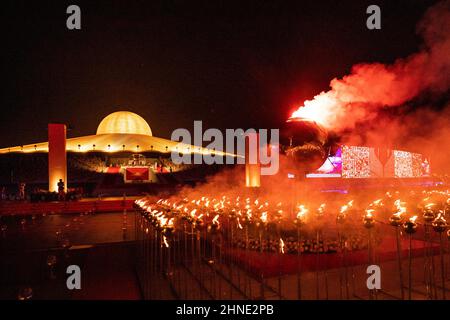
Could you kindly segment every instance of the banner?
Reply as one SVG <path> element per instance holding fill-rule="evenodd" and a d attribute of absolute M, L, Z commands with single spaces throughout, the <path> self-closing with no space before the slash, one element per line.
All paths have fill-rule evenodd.
<path fill-rule="evenodd" d="M 125 170 L 125 182 L 142 181 L 147 181 L 150 179 L 149 168 L 147 167 L 126 167 Z"/>

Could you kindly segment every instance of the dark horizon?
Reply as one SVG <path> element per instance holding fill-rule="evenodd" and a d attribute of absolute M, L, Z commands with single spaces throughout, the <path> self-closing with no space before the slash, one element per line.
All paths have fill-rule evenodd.
<path fill-rule="evenodd" d="M 366 62 L 392 63 L 397 58 L 407 56 L 420 48 L 421 40 L 414 30 L 424 11 L 438 1 L 415 1 L 376 1 L 382 11 L 382 29 L 370 31 L 366 28 L 366 8 L 372 1 L 314 1 L 283 3 L 272 1 L 261 3 L 257 1 L 217 3 L 172 1 L 95 1 L 77 1 L 82 13 L 82 30 L 72 31 L 66 29 L 66 9 L 70 2 L 40 2 L 10 1 L 4 5 L 2 58 L 5 82 L 2 107 L 0 147 L 5 147 L 46 141 L 48 122 L 66 123 L 70 129 L 68 136 L 73 137 L 94 134 L 101 119 L 113 111 L 126 110 L 137 113 L 147 120 L 155 136 L 169 138 L 173 129 L 182 127 L 191 129 L 194 120 L 203 120 L 204 127 L 229 128 L 278 128 L 298 105 L 322 91 L 327 91 L 330 79 L 344 76 L 355 63 Z"/>

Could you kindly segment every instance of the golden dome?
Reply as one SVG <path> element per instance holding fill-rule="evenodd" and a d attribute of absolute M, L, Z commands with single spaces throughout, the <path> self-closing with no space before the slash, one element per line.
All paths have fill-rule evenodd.
<path fill-rule="evenodd" d="M 103 119 L 100 123 L 97 130 L 97 134 L 118 134 L 116 133 L 125 134 L 140 134 L 145 135 L 152 136 L 152 132 L 150 127 L 146 121 L 140 116 L 134 113 L 126 111 L 119 111 L 110 114 Z"/>

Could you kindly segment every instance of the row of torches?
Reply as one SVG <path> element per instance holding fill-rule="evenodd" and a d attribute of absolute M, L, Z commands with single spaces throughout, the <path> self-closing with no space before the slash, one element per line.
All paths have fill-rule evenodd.
<path fill-rule="evenodd" d="M 180 219 L 192 224 L 194 228 L 199 229 L 206 228 L 208 232 L 215 233 L 219 231 L 221 227 L 220 218 L 224 215 L 225 211 L 228 213 L 228 218 L 235 220 L 239 229 L 243 229 L 243 224 L 250 224 L 254 220 L 257 227 L 265 227 L 269 222 L 268 210 L 262 211 L 259 217 L 254 219 L 253 215 L 254 209 L 253 209 L 249 198 L 246 199 L 244 208 L 240 210 L 239 196 L 236 200 L 235 207 L 230 210 L 225 210 L 229 208 L 230 202 L 225 195 L 220 200 L 203 197 L 201 199 L 189 201 L 186 197 L 181 202 L 171 202 L 167 199 L 160 199 L 154 203 L 149 203 L 146 199 L 137 200 L 135 203 L 145 214 L 156 228 L 165 236 L 172 234 L 175 228 L 175 220 Z M 269 201 L 259 205 L 259 200 L 255 200 L 253 204 L 257 207 L 258 210 L 269 208 Z M 278 209 L 275 219 L 280 220 L 283 211 Z M 280 250 L 284 252 L 284 241 L 280 237 Z M 276 206 L 281 208 L 281 202 Z M 245 211 L 244 216 L 241 211 Z"/>
<path fill-rule="evenodd" d="M 155 228 L 161 233 L 164 246 L 169 247 L 168 239 L 176 230 L 175 225 L 177 221 L 183 221 L 188 223 L 196 230 L 205 230 L 209 233 L 214 234 L 221 232 L 222 225 L 221 221 L 225 221 L 224 226 L 228 227 L 232 220 L 239 230 L 252 224 L 258 229 L 266 231 L 269 224 L 274 224 L 278 228 L 287 216 L 286 211 L 287 206 L 280 202 L 274 205 L 268 201 L 254 200 L 246 198 L 222 196 L 221 198 L 210 198 L 205 196 L 197 199 L 185 198 L 181 199 L 160 199 L 155 202 L 145 198 L 136 201 L 135 205 L 150 221 Z M 424 225 L 429 226 L 440 235 L 442 248 L 442 235 L 449 227 L 443 215 L 449 212 L 450 204 L 449 191 L 434 191 L 424 191 L 424 196 L 422 209 Z M 418 228 L 417 215 L 408 218 L 404 218 L 407 210 L 405 202 L 398 199 L 393 203 L 395 208 L 388 220 L 388 224 L 396 228 L 396 234 L 400 229 L 410 236 L 409 261 L 409 277 L 410 285 L 409 298 L 411 298 L 411 238 Z M 366 209 L 362 218 L 362 223 L 369 233 L 368 241 L 369 257 L 369 264 L 372 264 L 371 241 L 370 231 L 379 221 L 375 219 L 375 214 L 384 210 L 387 206 L 381 198 L 370 203 Z M 294 209 L 296 214 L 293 222 L 300 234 L 301 228 L 307 224 L 310 210 L 303 204 L 297 204 Z M 351 200 L 341 207 L 336 216 L 336 223 L 341 225 L 345 223 L 350 210 L 355 202 Z M 323 203 L 314 211 L 317 221 L 321 220 L 325 213 L 327 204 Z M 429 202 L 436 197 L 446 198 L 445 204 L 438 209 L 439 205 Z M 285 254 L 285 242 L 279 232 L 279 253 Z M 397 237 L 400 279 L 402 278 L 399 235 Z M 388 191 L 385 198 L 389 200 L 394 197 Z M 404 299 L 403 280 L 401 279 L 402 297 Z M 450 240 L 450 229 L 447 234 Z"/>
<path fill-rule="evenodd" d="M 427 229 L 430 225 L 434 231 L 439 234 L 440 242 L 441 275 L 442 297 L 445 301 L 446 295 L 444 261 L 442 234 L 448 229 L 448 224 L 444 217 L 445 211 L 448 211 L 450 207 L 450 198 L 446 198 L 446 204 L 442 209 L 436 210 L 437 205 L 434 203 L 429 203 L 431 196 L 438 194 L 448 197 L 448 192 L 433 191 L 424 193 L 430 195 L 423 199 L 424 204 L 422 208 L 425 233 L 426 248 L 425 249 L 425 264 L 430 266 L 431 270 L 427 270 L 429 279 L 425 279 L 427 290 L 427 297 L 432 298 L 431 288 L 434 281 L 434 264 L 430 236 Z M 398 199 L 394 201 L 395 211 L 389 218 L 389 224 L 396 229 L 397 253 L 398 266 L 401 294 L 401 299 L 405 298 L 403 278 L 400 237 L 399 228 L 409 235 L 408 262 L 408 297 L 410 301 L 412 297 L 412 235 L 417 232 L 418 226 L 417 220 L 418 216 L 415 215 L 405 220 L 403 216 L 407 211 L 405 202 Z M 364 227 L 369 230 L 375 226 L 375 219 L 373 215 L 377 208 L 383 205 L 381 199 L 371 203 L 366 211 L 363 221 Z M 369 233 L 369 264 L 371 264 L 370 239 L 370 230 Z M 450 229 L 446 235 L 450 241 Z M 392 197 L 388 192 L 387 197 Z"/>
<path fill-rule="evenodd" d="M 210 200 L 206 197 L 196 200 L 189 201 L 199 208 L 188 209 L 188 205 L 173 203 L 166 199 L 160 199 L 154 204 L 149 204 L 147 200 L 143 199 L 135 201 L 137 206 L 147 212 L 147 216 L 151 219 L 155 226 L 164 234 L 170 233 L 174 231 L 174 223 L 175 219 L 181 218 L 191 223 L 198 228 L 204 228 L 206 219 L 210 221 L 207 225 L 208 230 L 214 232 L 221 228 L 219 220 L 225 211 L 225 203 L 230 204 L 225 195 L 221 200 Z M 246 199 L 245 212 L 244 216 L 241 209 L 238 196 L 235 207 L 228 211 L 228 217 L 232 219 L 235 218 L 238 226 L 242 230 L 242 223 L 251 223 L 253 219 L 257 227 L 266 226 L 269 222 L 269 217 L 268 212 L 269 202 L 259 205 L 258 198 L 254 203 L 258 210 L 263 210 L 259 217 L 253 218 L 253 211 L 250 199 Z M 403 216 L 406 212 L 405 203 L 396 199 L 395 204 L 397 211 L 390 216 L 389 220 L 389 224 L 396 227 L 402 226 L 404 231 L 408 234 L 416 233 L 418 224 L 416 221 L 418 216 L 416 215 L 405 221 Z M 423 221 L 431 225 L 434 231 L 441 233 L 447 231 L 448 225 L 444 217 L 444 210 L 439 210 L 437 216 L 434 208 L 437 204 L 429 203 L 424 206 Z M 381 198 L 371 203 L 365 211 L 363 218 L 363 225 L 367 228 L 372 228 L 375 224 L 374 212 L 383 205 Z M 304 205 L 297 205 L 298 212 L 293 224 L 298 225 L 304 225 L 306 222 L 306 216 L 310 210 Z M 336 218 L 336 223 L 343 223 L 347 216 L 347 212 L 353 205 L 353 200 L 342 206 Z M 278 203 L 276 213 L 272 222 L 279 222 L 282 218 L 283 210 L 281 209 L 282 203 Z M 319 219 L 323 216 L 326 206 L 325 204 L 321 204 L 317 210 L 316 217 Z M 212 207 L 213 218 L 211 220 L 211 212 L 208 210 L 211 202 L 216 202 Z M 188 199 L 184 197 L 183 202 L 189 203 Z M 202 212 L 202 205 L 206 212 Z M 450 238 L 450 230 L 447 233 Z"/>

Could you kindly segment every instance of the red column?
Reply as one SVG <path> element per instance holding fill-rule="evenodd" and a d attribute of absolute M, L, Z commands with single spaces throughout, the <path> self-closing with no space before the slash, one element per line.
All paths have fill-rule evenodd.
<path fill-rule="evenodd" d="M 259 137 L 258 133 L 249 133 L 246 138 L 245 151 L 245 167 L 246 187 L 260 187 L 260 172 L 259 149 Z"/>
<path fill-rule="evenodd" d="M 49 191 L 58 191 L 57 185 L 60 179 L 62 179 L 65 185 L 65 191 L 67 191 L 67 169 L 66 146 L 66 126 L 63 124 L 48 124 L 48 142 L 49 150 L 48 155 L 49 187 Z"/>

